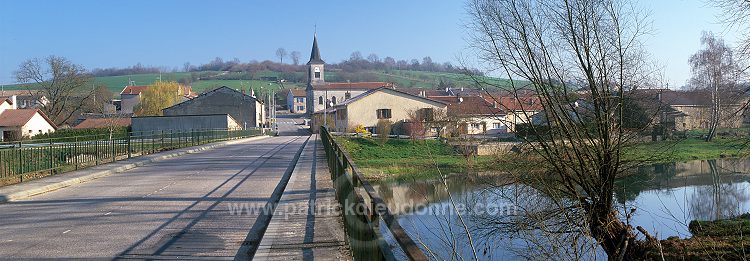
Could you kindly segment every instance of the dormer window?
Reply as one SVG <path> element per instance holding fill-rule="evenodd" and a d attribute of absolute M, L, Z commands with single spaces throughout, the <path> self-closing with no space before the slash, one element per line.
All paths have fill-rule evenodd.
<path fill-rule="evenodd" d="M 314 67 L 314 77 L 317 79 L 319 79 L 321 74 L 320 72 L 320 68 L 318 67 Z"/>

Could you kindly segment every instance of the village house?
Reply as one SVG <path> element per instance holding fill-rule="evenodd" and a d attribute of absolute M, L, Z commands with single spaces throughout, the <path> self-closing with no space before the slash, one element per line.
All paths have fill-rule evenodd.
<path fill-rule="evenodd" d="M 142 92 L 146 90 L 149 86 L 126 86 L 120 93 L 121 98 L 119 102 L 120 112 L 123 113 L 134 113 L 134 109 L 140 102 L 140 97 Z M 196 97 L 200 94 L 192 91 L 192 86 L 182 86 L 181 84 L 182 102 Z"/>
<path fill-rule="evenodd" d="M 223 86 L 201 94 L 194 98 L 163 109 L 164 116 L 210 115 L 228 114 L 238 123 L 241 128 L 261 127 L 264 123 L 263 112 L 263 104 L 257 98 L 226 86 Z"/>
<path fill-rule="evenodd" d="M 306 113 L 306 95 L 307 95 L 305 90 L 297 89 L 290 89 L 287 93 L 287 107 L 291 113 Z"/>
<path fill-rule="evenodd" d="M 14 96 L 15 96 L 14 100 L 16 101 L 15 107 L 19 109 L 36 108 L 40 108 L 49 103 L 48 99 L 41 91 L 37 90 L 2 90 L 0 93 L 0 99 L 9 99 Z"/>
<path fill-rule="evenodd" d="M 456 126 L 457 134 L 464 134 L 475 135 L 480 134 L 489 135 L 502 134 L 507 133 L 506 118 L 505 120 L 506 113 L 495 104 L 488 101 L 484 98 L 479 96 L 469 96 L 465 97 L 449 96 L 430 96 L 429 99 L 440 101 L 447 103 L 447 114 L 450 121 L 455 122 Z"/>
<path fill-rule="evenodd" d="M 710 91 L 700 90 L 683 91 L 665 90 L 651 91 L 655 98 L 661 106 L 661 112 L 658 118 L 667 130 L 682 131 L 698 129 L 707 129 L 711 120 L 712 102 Z M 741 128 L 747 121 L 746 106 L 750 98 L 747 94 L 740 92 L 726 92 L 720 96 L 721 104 L 720 109 L 719 128 Z"/>
<path fill-rule="evenodd" d="M 308 81 L 306 91 L 306 110 L 308 117 L 314 113 L 347 100 L 371 90 L 382 88 L 394 88 L 393 83 L 381 82 L 325 82 L 325 63 L 321 58 L 317 42 L 317 37 L 315 34 L 310 59 L 307 65 L 307 75 Z"/>
<path fill-rule="evenodd" d="M 0 130 L 2 133 L 2 141 L 9 141 L 32 137 L 41 134 L 54 132 L 57 128 L 53 122 L 39 109 L 33 108 L 20 109 L 16 107 L 16 103 L 11 99 L 4 99 L 0 101 Z"/>
<path fill-rule="evenodd" d="M 380 121 L 389 121 L 392 125 L 392 133 L 405 134 L 405 124 L 414 119 L 414 115 L 420 115 L 420 120 L 431 121 L 435 115 L 445 115 L 447 104 L 443 102 L 430 99 L 383 87 L 371 90 L 326 109 L 314 113 L 312 129 L 315 133 L 324 121 L 332 130 L 340 132 L 353 132 L 359 125 L 373 133 L 377 133 L 377 126 Z"/>
<path fill-rule="evenodd" d="M 517 132 L 517 125 L 522 124 L 527 124 L 532 123 L 533 117 L 544 109 L 538 96 L 529 94 L 518 94 L 518 96 L 499 93 L 491 95 L 484 95 L 485 100 L 497 106 L 497 108 L 502 109 L 506 114 L 504 118 L 504 123 L 507 132 Z"/>

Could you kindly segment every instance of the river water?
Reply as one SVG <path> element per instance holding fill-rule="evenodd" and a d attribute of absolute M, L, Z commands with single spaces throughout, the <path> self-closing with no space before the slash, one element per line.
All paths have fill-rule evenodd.
<path fill-rule="evenodd" d="M 577 259 L 602 255 L 596 246 L 585 237 L 576 238 L 548 232 L 555 225 L 546 223 L 544 233 L 537 229 L 516 230 L 518 222 L 506 223 L 508 217 L 517 217 L 521 213 L 541 213 L 555 203 L 542 196 L 527 192 L 531 189 L 521 185 L 507 185 L 508 181 L 493 175 L 456 175 L 446 181 L 418 181 L 376 184 L 376 188 L 398 218 L 399 222 L 415 240 L 436 257 L 449 260 L 458 257 L 472 259 L 475 252 L 481 260 L 513 260 L 546 255 L 550 258 L 565 257 Z M 633 170 L 633 174 L 616 182 L 615 202 L 621 213 L 633 211 L 629 220 L 633 227 L 641 226 L 661 240 L 671 236 L 689 237 L 688 223 L 693 219 L 712 220 L 732 217 L 750 211 L 750 159 L 720 159 L 716 160 L 701 160 L 646 166 Z"/>

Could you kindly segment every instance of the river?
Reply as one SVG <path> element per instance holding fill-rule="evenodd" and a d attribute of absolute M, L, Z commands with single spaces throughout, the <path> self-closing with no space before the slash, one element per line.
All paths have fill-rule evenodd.
<path fill-rule="evenodd" d="M 416 181 L 393 183 L 377 183 L 376 188 L 408 233 L 426 250 L 440 259 L 461 258 L 472 259 L 475 252 L 480 260 L 512 260 L 547 255 L 551 258 L 564 257 L 578 259 L 602 255 L 597 246 L 585 237 L 576 237 L 568 233 L 552 233 L 546 230 L 560 227 L 545 221 L 544 230 L 532 229 L 528 230 L 518 229 L 519 225 L 529 225 L 514 219 L 511 223 L 509 217 L 518 217 L 520 213 L 538 213 L 542 210 L 554 206 L 554 202 L 538 193 L 527 193 L 534 189 L 521 185 L 508 185 L 508 181 L 493 175 L 472 174 L 468 175 L 454 175 L 444 183 L 440 181 Z M 693 219 L 710 220 L 732 217 L 750 211 L 750 159 L 719 159 L 715 160 L 701 160 L 645 166 L 632 170 L 632 174 L 616 182 L 615 202 L 623 214 L 633 210 L 629 220 L 633 227 L 641 226 L 661 240 L 671 236 L 690 237 L 687 225 Z"/>

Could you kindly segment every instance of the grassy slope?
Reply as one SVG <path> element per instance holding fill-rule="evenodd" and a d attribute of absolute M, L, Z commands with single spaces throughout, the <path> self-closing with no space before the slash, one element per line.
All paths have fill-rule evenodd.
<path fill-rule="evenodd" d="M 401 180 L 415 178 L 435 178 L 438 174 L 463 173 L 467 171 L 468 165 L 466 158 L 454 151 L 451 146 L 434 140 L 420 141 L 396 140 L 391 139 L 381 146 L 376 139 L 351 138 L 338 138 L 339 142 L 352 156 L 366 177 L 373 180 L 386 179 Z M 750 146 L 745 138 L 718 138 L 711 142 L 707 142 L 697 139 L 688 139 L 677 141 L 668 141 L 639 144 L 625 149 L 624 159 L 655 163 L 660 162 L 670 162 L 720 158 L 721 157 L 739 157 L 750 156 Z M 498 162 L 496 157 L 490 156 L 477 156 L 472 164 L 472 170 L 488 170 L 519 169 L 529 164 L 523 164 L 524 159 L 517 159 L 513 162 Z"/>
<path fill-rule="evenodd" d="M 432 178 L 441 174 L 460 173 L 467 172 L 468 164 L 465 158 L 455 153 L 451 146 L 435 140 L 414 141 L 390 139 L 381 146 L 376 139 L 354 138 L 338 138 L 337 141 L 349 152 L 366 178 L 375 180 L 382 179 L 390 179 L 401 180 L 415 178 Z M 480 168 L 490 161 L 489 157 L 477 157 L 478 162 L 473 165 Z"/>
<path fill-rule="evenodd" d="M 436 88 L 441 80 L 452 83 L 457 88 L 475 86 L 474 81 L 466 75 L 451 73 L 428 72 L 401 70 L 394 70 L 389 72 L 379 71 L 370 71 L 368 72 L 376 76 L 378 81 L 394 82 L 398 86 L 403 87 L 426 88 L 432 89 Z M 265 88 L 268 86 L 275 90 L 282 88 L 274 82 L 269 85 L 269 81 L 251 80 L 253 81 L 241 80 L 200 80 L 192 84 L 194 91 L 201 92 L 222 86 L 227 86 L 238 89 L 251 87 L 257 90 L 262 86 Z M 117 97 L 121 90 L 127 85 L 129 80 L 134 81 L 136 85 L 147 85 L 159 80 L 159 74 L 139 74 L 133 75 L 96 77 L 96 84 L 106 85 Z M 180 72 L 175 73 L 162 73 L 161 78 L 165 81 L 176 81 L 183 78 L 189 78 L 192 73 Z M 507 80 L 488 77 L 480 77 L 484 80 L 493 85 L 501 86 L 501 88 L 505 88 L 509 85 Z M 257 77 L 280 77 L 280 72 L 263 71 L 256 74 Z M 304 88 L 305 84 L 288 82 L 284 84 L 284 88 Z M 24 85 L 17 84 L 4 86 L 5 89 L 9 90 L 25 88 Z M 334 70 L 327 73 L 331 79 L 337 74 Z"/>
<path fill-rule="evenodd" d="M 626 159 L 656 162 L 670 162 L 709 159 L 714 159 L 724 157 L 744 157 L 750 155 L 750 145 L 746 138 L 717 138 L 710 142 L 706 142 L 702 140 L 694 138 L 683 139 L 685 140 L 671 141 L 664 141 L 638 144 L 631 147 L 627 148 L 624 155 Z"/>

